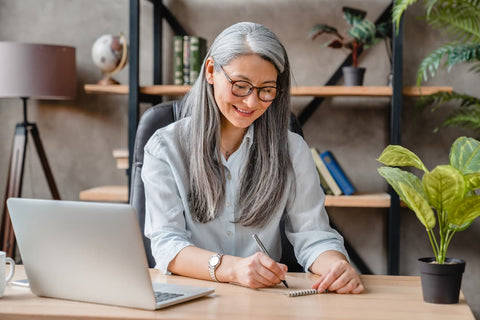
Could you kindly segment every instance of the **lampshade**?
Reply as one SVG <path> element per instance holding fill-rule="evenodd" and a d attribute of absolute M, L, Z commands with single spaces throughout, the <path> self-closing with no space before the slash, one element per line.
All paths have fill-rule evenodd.
<path fill-rule="evenodd" d="M 68 46 L 7 42 L 0 41 L 0 98 L 16 98 L 21 97 L 41 99 L 74 99 L 76 91 L 76 71 L 75 48 Z"/>

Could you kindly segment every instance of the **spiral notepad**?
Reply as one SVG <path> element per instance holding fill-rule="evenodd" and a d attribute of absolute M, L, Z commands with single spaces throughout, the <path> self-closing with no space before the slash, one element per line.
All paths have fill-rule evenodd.
<path fill-rule="evenodd" d="M 290 288 L 286 288 L 282 283 L 274 287 L 265 288 L 259 289 L 262 291 L 275 293 L 283 295 L 289 297 L 297 297 L 309 295 L 313 295 L 318 293 L 316 289 L 311 289 L 311 285 L 315 282 L 315 278 L 307 275 L 302 273 L 303 274 L 291 274 L 287 275 L 286 280 Z"/>
<path fill-rule="evenodd" d="M 285 294 L 289 297 L 295 297 L 308 295 L 317 294 L 318 292 L 317 290 L 313 289 L 302 289 L 304 290 L 299 290 L 289 291 Z"/>

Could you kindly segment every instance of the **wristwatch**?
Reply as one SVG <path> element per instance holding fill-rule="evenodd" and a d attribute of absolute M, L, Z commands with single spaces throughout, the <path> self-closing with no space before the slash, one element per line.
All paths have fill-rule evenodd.
<path fill-rule="evenodd" d="M 211 256 L 208 263 L 209 271 L 210 276 L 213 281 L 219 282 L 215 274 L 216 269 L 220 266 L 223 255 L 218 253 L 212 256 Z"/>

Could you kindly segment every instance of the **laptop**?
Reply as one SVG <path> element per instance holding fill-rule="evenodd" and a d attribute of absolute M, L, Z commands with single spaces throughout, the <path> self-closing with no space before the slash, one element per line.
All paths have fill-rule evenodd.
<path fill-rule="evenodd" d="M 9 198 L 7 204 L 19 249 L 32 292 L 39 296 L 144 309 L 155 310 L 214 293 L 213 288 L 193 287 L 162 283 L 151 283 L 145 251 L 135 209 L 129 205 L 123 204 L 15 198 Z"/>

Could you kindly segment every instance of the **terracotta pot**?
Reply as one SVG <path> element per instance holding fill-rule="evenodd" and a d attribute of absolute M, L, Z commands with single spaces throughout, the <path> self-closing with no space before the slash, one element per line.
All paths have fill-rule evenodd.
<path fill-rule="evenodd" d="M 363 85 L 364 75 L 366 70 L 365 68 L 349 67 L 343 67 L 342 69 L 344 77 L 344 85 L 347 86 L 361 86 Z"/>
<path fill-rule="evenodd" d="M 420 272 L 423 294 L 423 298 L 425 302 L 441 304 L 453 304 L 458 303 L 462 277 L 466 263 L 463 259 L 445 258 L 445 264 L 439 264 L 435 263 L 435 258 L 430 257 L 428 258 L 422 258 L 418 259 L 418 265 Z"/>

